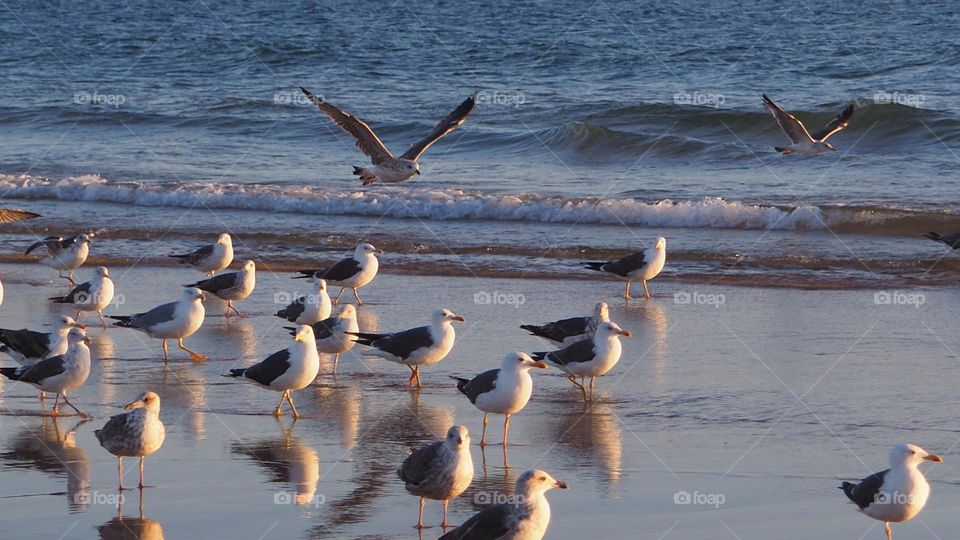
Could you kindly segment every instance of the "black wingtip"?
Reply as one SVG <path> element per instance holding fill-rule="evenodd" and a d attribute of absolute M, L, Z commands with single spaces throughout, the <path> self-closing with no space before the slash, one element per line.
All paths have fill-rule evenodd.
<path fill-rule="evenodd" d="M 12 380 L 16 380 L 15 376 L 17 368 L 3 367 L 5 368 L 0 368 L 0 374 Z"/>
<path fill-rule="evenodd" d="M 933 232 L 929 232 L 924 235 L 925 238 L 940 242 L 942 241 L 942 237 L 939 233 Z"/>
<path fill-rule="evenodd" d="M 230 370 L 229 374 L 225 374 L 224 376 L 230 377 L 234 377 L 234 378 L 243 376 L 245 371 L 246 371 L 246 368 L 233 368 L 235 369 L 230 369 Z"/>

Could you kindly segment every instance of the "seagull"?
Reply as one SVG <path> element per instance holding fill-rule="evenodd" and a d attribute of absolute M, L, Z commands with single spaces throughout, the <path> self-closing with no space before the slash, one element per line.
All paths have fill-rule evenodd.
<path fill-rule="evenodd" d="M 620 336 L 630 337 L 631 333 L 623 329 L 614 322 L 605 322 L 600 325 L 592 338 L 579 341 L 565 348 L 550 352 L 536 352 L 531 355 L 534 359 L 545 360 L 567 374 L 569 380 L 582 391 L 584 401 L 588 400 L 587 393 L 583 383 L 584 377 L 590 377 L 590 399 L 592 399 L 594 384 L 597 377 L 602 376 L 611 370 L 619 361 L 621 354 Z M 582 380 L 579 384 L 576 380 L 577 376 Z"/>
<path fill-rule="evenodd" d="M 773 115 L 782 130 L 792 142 L 792 146 L 774 148 L 783 154 L 791 154 L 796 153 L 809 156 L 821 154 L 830 151 L 836 151 L 836 147 L 825 141 L 831 136 L 847 127 L 854 112 L 854 105 L 850 104 L 845 108 L 822 129 L 812 134 L 808 132 L 806 128 L 797 118 L 783 110 L 768 97 L 764 94 L 762 97 L 764 104 Z"/>
<path fill-rule="evenodd" d="M 124 491 L 122 457 L 139 457 L 139 488 L 144 488 L 144 459 L 161 448 L 165 438 L 165 427 L 160 418 L 160 396 L 152 391 L 143 392 L 136 400 L 124 406 L 125 413 L 112 416 L 102 428 L 93 432 L 104 449 L 118 457 L 119 490 Z"/>
<path fill-rule="evenodd" d="M 313 288 L 312 293 L 297 298 L 285 308 L 277 312 L 276 316 L 296 324 L 312 325 L 329 317 L 331 312 L 331 301 L 328 295 L 326 281 L 314 275 L 312 280 Z"/>
<path fill-rule="evenodd" d="M 426 499 L 439 500 L 443 501 L 443 518 L 441 527 L 447 528 L 447 512 L 449 501 L 463 493 L 471 484 L 474 474 L 474 468 L 470 451 L 470 437 L 466 426 L 454 425 L 447 432 L 445 440 L 435 442 L 416 451 L 407 457 L 397 472 L 400 479 L 404 481 L 406 491 L 413 495 L 420 497 L 419 512 L 417 529 L 424 528 L 423 515 Z"/>
<path fill-rule="evenodd" d="M 464 318 L 455 314 L 447 309 L 439 309 L 434 312 L 430 325 L 390 334 L 379 334 L 355 332 L 349 333 L 357 337 L 356 341 L 373 349 L 365 356 L 377 356 L 396 363 L 406 365 L 411 369 L 410 384 L 416 383 L 418 387 L 422 385 L 419 373 L 420 366 L 436 364 L 445 358 L 452 348 L 455 340 L 455 331 L 452 325 L 452 321 L 465 322 Z"/>
<path fill-rule="evenodd" d="M 17 368 L 0 368 L 0 374 L 12 380 L 29 383 L 43 392 L 50 392 L 58 394 L 52 412 L 53 416 L 60 416 L 59 404 L 60 398 L 83 418 L 90 417 L 68 401 L 67 392 L 77 388 L 85 383 L 90 373 L 91 357 L 88 345 L 90 341 L 81 328 L 72 328 L 68 334 L 68 349 L 64 354 L 47 358 L 30 365 Z"/>
<path fill-rule="evenodd" d="M 609 305 L 605 302 L 600 302 L 596 304 L 593 316 L 568 318 L 538 326 L 534 325 L 521 325 L 520 328 L 529 331 L 532 335 L 540 337 L 558 346 L 566 346 L 580 340 L 593 337 L 598 325 L 609 320 Z"/>
<path fill-rule="evenodd" d="M 206 245 L 189 253 L 183 254 L 172 254 L 168 256 L 177 259 L 183 264 L 188 264 L 210 277 L 229 266 L 233 259 L 233 249 L 231 235 L 224 233 L 219 235 L 217 242 L 212 244 Z"/>
<path fill-rule="evenodd" d="M 345 304 L 337 315 L 318 322 L 311 325 L 313 330 L 318 352 L 320 353 L 335 354 L 334 376 L 338 366 L 340 355 L 349 351 L 357 344 L 352 336 L 359 332 L 355 307 L 350 304 Z M 297 329 L 293 327 L 285 327 L 292 335 L 296 335 Z"/>
<path fill-rule="evenodd" d="M 221 274 L 192 284 L 184 285 L 188 287 L 195 287 L 211 293 L 220 298 L 227 301 L 227 309 L 224 316 L 229 317 L 231 310 L 242 318 L 242 314 L 232 305 L 232 302 L 245 299 L 252 293 L 255 287 L 255 278 L 256 270 L 255 263 L 251 260 L 246 260 L 240 271 Z"/>
<path fill-rule="evenodd" d="M 611 273 L 626 279 L 627 281 L 624 297 L 629 300 L 631 282 L 635 280 L 641 281 L 647 299 L 651 296 L 646 282 L 656 277 L 663 269 L 666 258 L 666 238 L 658 237 L 654 248 L 631 254 L 615 261 L 597 262 L 589 262 L 585 264 L 588 269 Z"/>
<path fill-rule="evenodd" d="M 208 357 L 191 350 L 184 345 L 183 340 L 197 331 L 203 323 L 205 312 L 202 302 L 205 297 L 202 291 L 196 288 L 189 288 L 184 290 L 180 300 L 158 306 L 146 312 L 128 316 L 107 316 L 117 321 L 114 325 L 140 330 L 152 337 L 161 339 L 165 362 L 168 358 L 167 339 L 177 339 L 179 347 L 190 354 L 191 358 L 196 361 L 204 360 Z"/>
<path fill-rule="evenodd" d="M 274 412 L 274 416 L 281 416 L 284 399 L 289 403 L 295 419 L 300 418 L 289 391 L 306 388 L 315 380 L 319 370 L 319 359 L 312 328 L 306 325 L 299 325 L 294 337 L 295 343 L 288 348 L 274 353 L 262 361 L 247 368 L 231 369 L 227 377 L 243 377 L 271 390 L 282 392 L 280 400 Z"/>
<path fill-rule="evenodd" d="M 25 329 L 17 330 L 0 329 L 0 352 L 5 352 L 23 366 L 29 366 L 44 358 L 65 354 L 68 346 L 67 335 L 71 328 L 86 328 L 69 316 L 60 316 L 57 321 L 55 331 L 47 333 L 34 331 Z"/>
<path fill-rule="evenodd" d="M 930 232 L 923 236 L 929 239 L 945 244 L 955 250 L 960 248 L 960 232 L 953 233 L 945 235 L 941 235 L 935 232 Z"/>
<path fill-rule="evenodd" d="M 457 528 L 443 535 L 439 540 L 491 540 L 495 539 L 524 540 L 542 540 L 549 525 L 551 513 L 549 504 L 544 493 L 553 488 L 568 489 L 568 485 L 555 479 L 545 471 L 534 469 L 525 472 L 517 479 L 515 493 L 512 501 L 492 506 L 476 514 Z"/>
<path fill-rule="evenodd" d="M 913 444 L 899 444 L 890 451 L 890 468 L 866 477 L 858 483 L 843 482 L 840 488 L 852 502 L 856 504 L 861 512 L 872 518 L 883 522 L 888 540 L 892 539 L 890 523 L 908 521 L 917 515 L 924 507 L 930 494 L 930 487 L 924 476 L 918 469 L 918 465 L 925 461 L 939 463 L 943 461 L 940 456 L 930 454 L 925 450 Z"/>
<path fill-rule="evenodd" d="M 0 223 L 6 223 L 32 219 L 42 217 L 40 214 L 18 209 L 0 208 Z"/>
<path fill-rule="evenodd" d="M 321 278 L 342 288 L 332 304 L 339 304 L 339 300 L 346 288 L 351 288 L 359 306 L 363 304 L 358 294 L 358 289 L 370 283 L 375 277 L 378 271 L 379 263 L 376 255 L 384 252 L 368 243 L 362 243 L 357 245 L 353 256 L 341 260 L 329 268 L 314 270 L 305 270 L 299 271 L 300 275 L 293 279 L 305 279 L 313 276 Z"/>
<path fill-rule="evenodd" d="M 364 186 L 379 181 L 392 183 L 405 181 L 416 175 L 420 175 L 418 160 L 425 151 L 438 140 L 454 130 L 466 121 L 475 104 L 474 96 L 469 97 L 448 115 L 442 119 L 427 136 L 415 143 L 403 154 L 398 158 L 392 154 L 366 122 L 319 98 L 304 88 L 300 87 L 304 94 L 339 127 L 357 140 L 357 146 L 363 153 L 371 158 L 372 168 L 354 167 L 353 174 L 360 177 Z"/>
<path fill-rule="evenodd" d="M 511 415 L 517 413 L 525 407 L 531 396 L 533 388 L 533 381 L 529 371 L 534 368 L 547 369 L 547 364 L 541 361 L 536 361 L 523 352 L 511 352 L 502 359 L 501 368 L 486 371 L 470 379 L 452 377 L 457 383 L 458 390 L 470 399 L 471 403 L 484 412 L 483 429 L 480 445 L 485 446 L 485 434 L 488 422 L 488 413 L 505 414 L 503 445 L 507 447 L 507 442 Z"/>
<path fill-rule="evenodd" d="M 89 254 L 89 248 L 92 234 L 83 233 L 67 238 L 59 237 L 49 237 L 33 244 L 25 251 L 25 255 L 29 255 L 34 250 L 42 246 L 47 249 L 48 255 L 40 259 L 41 263 L 58 270 L 61 278 L 66 277 L 71 287 L 76 285 L 72 276 L 72 271 L 82 265 L 86 260 Z M 68 272 L 67 276 L 63 275 L 64 270 Z"/>
<path fill-rule="evenodd" d="M 114 295 L 114 286 L 107 267 L 101 266 L 96 269 L 96 274 L 94 278 L 76 287 L 66 296 L 49 298 L 55 303 L 73 305 L 77 310 L 76 320 L 79 320 L 82 311 L 94 311 L 98 314 L 103 328 L 108 328 L 101 312 L 112 302 Z"/>

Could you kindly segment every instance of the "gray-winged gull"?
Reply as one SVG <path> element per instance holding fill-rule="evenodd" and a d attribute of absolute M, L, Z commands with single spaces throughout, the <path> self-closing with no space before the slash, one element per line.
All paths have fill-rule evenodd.
<path fill-rule="evenodd" d="M 202 291 L 196 288 L 188 288 L 183 291 L 180 300 L 158 306 L 146 312 L 128 316 L 107 316 L 117 321 L 114 325 L 140 330 L 152 337 L 161 339 L 165 362 L 168 358 L 168 339 L 176 339 L 180 348 L 189 353 L 192 359 L 196 361 L 204 360 L 208 357 L 191 350 L 184 345 L 183 340 L 197 331 L 203 323 L 205 312 L 202 302 L 204 296 Z"/>

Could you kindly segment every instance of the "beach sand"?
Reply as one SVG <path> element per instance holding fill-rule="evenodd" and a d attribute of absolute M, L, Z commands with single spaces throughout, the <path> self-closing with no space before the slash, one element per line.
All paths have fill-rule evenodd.
<path fill-rule="evenodd" d="M 453 423 L 464 423 L 478 442 L 482 416 L 457 390 L 447 375 L 472 375 L 497 366 L 505 352 L 549 350 L 550 346 L 518 329 L 518 325 L 589 313 L 597 299 L 611 303 L 611 318 L 633 333 L 615 370 L 597 382 L 602 398 L 585 407 L 576 390 L 554 369 L 536 373 L 532 403 L 513 418 L 507 469 L 501 445 L 472 446 L 477 475 L 469 491 L 451 503 L 451 522 L 459 524 L 490 501 L 509 495 L 516 477 L 529 467 L 543 468 L 572 488 L 548 493 L 553 511 L 549 539 L 592 538 L 601 522 L 605 538 L 736 539 L 883 538 L 880 524 L 858 514 L 835 486 L 885 468 L 889 446 L 909 440 L 945 457 L 946 463 L 926 469 L 934 493 L 925 511 L 913 522 L 893 527 L 896 538 L 951 538 L 960 524 L 960 486 L 953 451 L 960 441 L 952 376 L 960 346 L 953 324 L 960 316 L 960 295 L 949 289 L 905 291 L 885 305 L 873 290 L 809 291 L 651 282 L 654 298 L 623 302 L 621 282 L 383 275 L 362 291 L 361 329 L 387 331 L 425 324 L 434 308 L 444 306 L 465 317 L 453 353 L 441 364 L 423 369 L 424 389 L 408 389 L 406 367 L 360 357 L 361 346 L 345 356 L 334 379 L 328 357 L 314 386 L 293 395 L 303 419 L 272 417 L 278 394 L 222 376 L 229 368 L 248 365 L 289 344 L 283 321 L 271 315 L 305 284 L 284 273 L 260 272 L 253 297 L 236 304 L 248 317 L 225 319 L 219 301 L 208 301 L 208 320 L 186 344 L 211 358 L 196 364 L 174 346 L 169 364 L 162 362 L 160 343 L 128 329 L 89 327 L 95 358 L 91 378 L 71 399 L 95 419 L 41 417 L 35 389 L 3 380 L 0 401 L 2 538 L 115 538 L 118 531 L 139 532 L 141 538 L 438 538 L 441 504 L 428 503 L 425 531 L 416 531 L 417 498 L 406 494 L 395 471 L 410 449 L 436 439 Z M 127 491 L 118 521 L 115 458 L 100 447 L 92 432 L 147 388 L 161 394 L 167 438 L 162 449 L 147 459 L 142 521 L 137 490 Z M 60 311 L 38 300 L 64 290 L 51 270 L 36 265 L 0 265 L 7 293 L 0 314 L 0 327 L 41 327 Z M 202 276 L 181 268 L 119 267 L 111 269 L 123 302 L 107 314 L 130 314 L 179 296 L 179 286 Z M 489 441 L 501 439 L 502 417 L 491 416 Z M 136 459 L 127 459 L 127 484 L 136 484 Z M 85 266 L 77 275 L 86 280 L 93 271 Z"/>

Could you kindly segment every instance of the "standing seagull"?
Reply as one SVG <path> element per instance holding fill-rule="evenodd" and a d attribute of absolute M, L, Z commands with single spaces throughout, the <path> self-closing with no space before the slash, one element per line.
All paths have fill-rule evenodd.
<path fill-rule="evenodd" d="M 114 325 L 140 330 L 152 337 L 162 339 L 162 346 L 165 362 L 168 358 L 167 339 L 177 339 L 179 347 L 190 354 L 192 359 L 196 361 L 204 360 L 208 357 L 191 350 L 184 345 L 183 340 L 197 331 L 203 323 L 205 312 L 202 301 L 205 298 L 203 292 L 196 288 L 189 288 L 184 290 L 180 300 L 158 306 L 146 312 L 128 316 L 107 316 L 117 321 Z"/>
<path fill-rule="evenodd" d="M 363 121 L 319 98 L 301 86 L 303 92 L 319 109 L 325 113 L 343 130 L 355 138 L 359 149 L 370 158 L 373 165 L 372 169 L 355 167 L 353 174 L 360 177 L 366 186 L 379 180 L 383 182 L 401 182 L 420 174 L 418 159 L 432 144 L 464 123 L 476 103 L 473 96 L 469 97 L 448 115 L 442 119 L 427 136 L 415 143 L 403 154 L 398 158 L 393 155 L 369 126 Z"/>
<path fill-rule="evenodd" d="M 471 379 L 452 377 L 457 383 L 458 390 L 469 398 L 476 407 L 484 412 L 483 429 L 480 445 L 485 446 L 485 434 L 488 422 L 488 414 L 492 413 L 505 415 L 503 445 L 507 446 L 508 435 L 511 415 L 523 409 L 531 397 L 533 386 L 530 370 L 534 368 L 547 369 L 547 364 L 541 361 L 535 361 L 525 353 L 513 352 L 506 355 L 502 361 L 501 368 L 489 370 Z"/>
<path fill-rule="evenodd" d="M 338 304 L 341 296 L 346 288 L 351 288 L 358 304 L 362 305 L 363 303 L 358 294 L 358 289 L 370 283 L 376 277 L 380 263 L 375 255 L 384 253 L 367 242 L 357 245 L 353 256 L 341 260 L 329 268 L 316 270 L 305 270 L 299 271 L 301 275 L 293 279 L 304 279 L 312 276 L 320 278 L 342 288 L 332 304 Z"/>
<path fill-rule="evenodd" d="M 350 304 L 345 304 L 337 315 L 320 321 L 311 325 L 313 330 L 318 352 L 319 353 L 335 354 L 334 376 L 337 370 L 340 355 L 349 351 L 357 344 L 353 337 L 359 331 L 355 307 Z M 284 327 L 291 331 L 291 335 L 296 335 L 298 329 L 291 327 Z"/>
<path fill-rule="evenodd" d="M 927 238 L 944 244 L 955 250 L 960 248 L 960 232 L 957 232 L 945 235 L 941 235 L 935 232 L 930 232 L 924 235 Z"/>
<path fill-rule="evenodd" d="M 144 458 L 160 449 L 165 439 L 165 428 L 160 418 L 160 397 L 152 391 L 147 391 L 123 408 L 128 412 L 113 416 L 107 422 L 102 429 L 93 431 L 103 448 L 118 457 L 119 490 L 124 491 L 122 457 L 139 457 L 139 488 L 144 488 Z"/>
<path fill-rule="evenodd" d="M 666 258 L 666 238 L 658 237 L 654 248 L 635 253 L 614 261 L 598 262 L 589 262 L 585 264 L 588 269 L 611 273 L 626 279 L 625 298 L 629 300 L 631 282 L 637 280 L 642 282 L 646 298 L 651 296 L 646 282 L 656 277 L 663 269 Z"/>
<path fill-rule="evenodd" d="M 762 97 L 764 104 L 777 121 L 781 129 L 794 145 L 786 147 L 774 147 L 777 151 L 783 154 L 791 154 L 796 153 L 809 156 L 821 154 L 830 151 L 837 151 L 835 147 L 826 141 L 829 137 L 845 128 L 854 114 L 854 105 L 850 104 L 827 124 L 824 128 L 812 134 L 808 132 L 806 128 L 797 118 L 783 110 L 768 97 L 764 94 Z"/>
<path fill-rule="evenodd" d="M 529 331 L 532 335 L 540 337 L 558 346 L 566 346 L 583 339 L 592 338 L 599 324 L 609 321 L 609 305 L 605 302 L 600 302 L 596 304 L 593 316 L 569 318 L 541 325 L 521 325 L 520 328 Z"/>
<path fill-rule="evenodd" d="M 872 518 L 883 522 L 888 540 L 892 540 L 891 522 L 905 522 L 916 516 L 924 508 L 930 493 L 929 484 L 917 467 L 921 463 L 925 461 L 940 463 L 943 459 L 913 444 L 902 444 L 894 447 L 890 454 L 890 468 L 866 477 L 858 483 L 843 482 L 840 488 L 852 502 L 858 506 L 861 512 Z"/>
<path fill-rule="evenodd" d="M 551 513 L 550 507 L 545 495 L 546 491 L 555 488 L 568 489 L 567 484 L 556 480 L 549 474 L 541 470 L 533 469 L 525 472 L 517 479 L 514 502 L 502 503 L 488 508 L 476 514 L 457 528 L 442 536 L 439 540 L 492 540 L 496 539 L 523 540 L 542 540 L 550 523 Z"/>
<path fill-rule="evenodd" d="M 231 235 L 224 233 L 219 235 L 217 242 L 212 244 L 207 245 L 185 254 L 172 254 L 168 256 L 177 259 L 183 264 L 188 264 L 210 277 L 216 273 L 228 267 L 232 262 L 234 256 Z"/>
<path fill-rule="evenodd" d="M 312 328 L 306 325 L 297 326 L 297 332 L 294 337 L 295 343 L 288 348 L 274 353 L 262 361 L 247 368 L 231 369 L 227 377 L 243 377 L 271 390 L 282 392 L 281 398 L 274 412 L 274 416 L 281 416 L 284 399 L 289 403 L 295 419 L 300 418 L 289 391 L 306 388 L 315 380 L 319 370 L 319 360 Z"/>
<path fill-rule="evenodd" d="M 464 318 L 446 309 L 439 309 L 434 312 L 430 325 L 390 334 L 351 333 L 357 337 L 356 342 L 373 348 L 365 356 L 378 356 L 392 362 L 408 366 L 412 373 L 409 379 L 409 384 L 416 382 L 417 386 L 422 386 L 419 373 L 420 366 L 436 364 L 445 358 L 452 348 L 455 340 L 455 332 L 452 321 L 465 322 Z"/>
<path fill-rule="evenodd" d="M 232 305 L 232 302 L 245 299 L 252 293 L 255 287 L 255 278 L 256 270 L 255 263 L 251 260 L 247 260 L 240 271 L 221 274 L 214 277 L 184 286 L 189 287 L 195 287 L 211 293 L 220 298 L 227 301 L 227 309 L 224 316 L 229 317 L 231 310 L 242 318 L 242 314 Z"/>
<path fill-rule="evenodd" d="M 581 389 L 584 401 L 588 400 L 586 389 L 583 383 L 584 377 L 590 377 L 590 399 L 592 399 L 595 380 L 610 371 L 619 361 L 622 350 L 619 336 L 630 337 L 631 333 L 612 322 L 605 322 L 599 326 L 593 338 L 582 340 L 560 350 L 549 352 L 535 352 L 531 356 L 538 360 L 545 360 L 567 374 L 569 380 L 576 386 Z M 578 384 L 576 377 L 582 379 Z"/>
<path fill-rule="evenodd" d="M 312 325 L 329 317 L 331 312 L 331 301 L 328 295 L 326 281 L 314 275 L 312 280 L 313 288 L 311 293 L 297 298 L 283 309 L 277 312 L 276 316 L 296 324 Z"/>
<path fill-rule="evenodd" d="M 58 318 L 55 332 L 38 332 L 25 329 L 17 330 L 0 329 L 0 352 L 5 352 L 22 365 L 27 366 L 47 357 L 60 355 L 66 352 L 68 346 L 67 335 L 71 328 L 78 328 L 83 329 L 84 325 L 78 323 L 72 318 L 68 316 L 62 316 Z"/>
<path fill-rule="evenodd" d="M 43 392 L 52 392 L 57 394 L 52 413 L 54 417 L 60 415 L 59 402 L 61 398 L 83 418 L 89 417 L 68 401 L 67 392 L 77 388 L 85 383 L 90 373 L 91 361 L 89 346 L 90 340 L 81 328 L 72 328 L 68 335 L 68 349 L 64 354 L 43 359 L 32 365 L 15 368 L 0 368 L 0 374 L 12 380 L 29 383 Z"/>
<path fill-rule="evenodd" d="M 397 471 L 401 480 L 405 482 L 406 491 L 420 498 L 417 528 L 424 528 L 423 515 L 426 499 L 439 500 L 443 501 L 443 517 L 441 527 L 447 528 L 447 513 L 449 501 L 464 492 L 473 480 L 474 470 L 470 449 L 470 437 L 466 426 L 454 425 L 447 432 L 445 440 L 436 442 L 420 449 L 409 455 Z"/>
<path fill-rule="evenodd" d="M 95 311 L 98 315 L 104 329 L 108 326 L 101 312 L 112 302 L 114 294 L 114 285 L 110 277 L 107 267 L 101 266 L 96 269 L 96 274 L 94 278 L 76 287 L 66 296 L 49 298 L 55 303 L 73 305 L 77 310 L 76 320 L 79 320 L 82 311 Z"/>
<path fill-rule="evenodd" d="M 73 270 L 81 266 L 86 260 L 89 254 L 91 234 L 82 233 L 68 238 L 58 237 L 49 237 L 33 244 L 25 250 L 25 255 L 29 255 L 32 251 L 42 246 L 47 249 L 48 255 L 39 260 L 43 264 L 58 270 L 61 278 L 66 277 L 72 287 L 76 285 L 72 276 Z M 67 276 L 63 275 L 64 270 L 68 272 Z"/>

